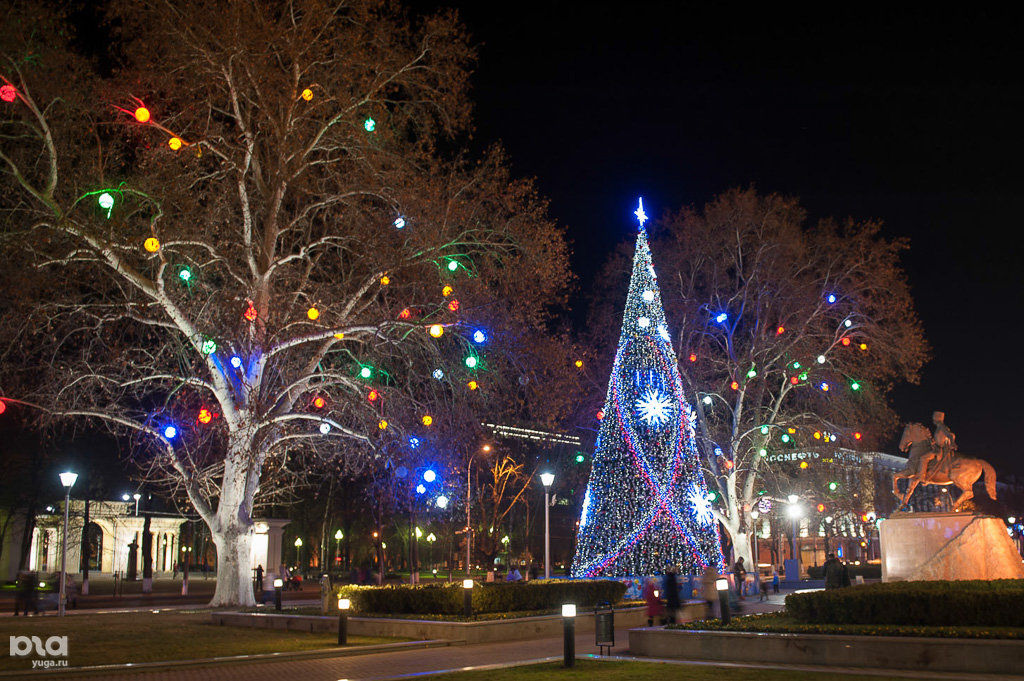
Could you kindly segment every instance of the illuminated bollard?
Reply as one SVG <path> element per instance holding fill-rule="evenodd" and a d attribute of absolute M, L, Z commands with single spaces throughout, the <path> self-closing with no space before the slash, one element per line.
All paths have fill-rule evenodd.
<path fill-rule="evenodd" d="M 349 598 L 339 598 L 338 603 L 339 610 L 338 631 L 338 645 L 341 646 L 347 645 L 347 615 L 351 605 Z"/>
<path fill-rule="evenodd" d="M 575 659 L 575 634 L 574 627 L 576 612 L 576 608 L 575 604 L 562 604 L 562 611 L 564 634 L 564 642 L 563 647 L 565 667 L 573 667 Z"/>
<path fill-rule="evenodd" d="M 472 617 L 472 591 L 474 584 L 473 579 L 463 579 L 464 597 L 464 615 L 467 619 Z"/>
<path fill-rule="evenodd" d="M 724 625 L 730 624 L 730 613 L 728 599 L 729 584 L 727 579 L 721 578 L 716 581 L 716 587 L 719 598 L 721 620 Z"/>
<path fill-rule="evenodd" d="M 275 610 L 281 611 L 282 607 L 282 597 L 283 579 L 278 578 L 273 581 L 275 592 Z"/>

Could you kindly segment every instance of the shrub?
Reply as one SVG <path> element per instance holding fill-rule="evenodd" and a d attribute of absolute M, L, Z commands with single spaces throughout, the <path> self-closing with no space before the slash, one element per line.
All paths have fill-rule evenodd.
<path fill-rule="evenodd" d="M 573 603 L 580 607 L 593 606 L 602 601 L 619 602 L 626 591 L 626 584 L 610 580 L 535 580 L 530 582 L 478 584 L 472 590 L 473 612 L 480 613 L 545 610 L 557 607 L 564 603 Z M 452 584 L 365 586 L 347 585 L 336 588 L 336 596 L 350 598 L 352 610 L 356 612 L 460 615 L 463 609 L 463 587 L 457 582 Z M 338 607 L 335 599 L 331 608 Z"/>
<path fill-rule="evenodd" d="M 800 622 L 842 624 L 887 624 L 937 626 L 1024 626 L 1024 580 L 933 581 L 881 583 L 814 592 L 789 594 L 786 598 L 786 612 Z"/>
<path fill-rule="evenodd" d="M 849 575 L 852 579 L 859 575 L 863 576 L 866 579 L 881 579 L 881 564 L 863 564 L 861 565 L 847 565 Z M 807 568 L 808 576 L 812 579 L 824 579 L 824 566 L 812 566 Z"/>

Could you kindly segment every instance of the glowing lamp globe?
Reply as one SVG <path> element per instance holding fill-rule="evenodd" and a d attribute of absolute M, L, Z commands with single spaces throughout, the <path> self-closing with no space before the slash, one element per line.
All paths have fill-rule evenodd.
<path fill-rule="evenodd" d="M 73 486 L 77 480 L 78 474 L 71 472 L 64 472 L 59 474 L 59 476 L 62 486 L 66 488 L 69 488 Z"/>
<path fill-rule="evenodd" d="M 386 420 L 382 419 L 378 422 L 378 426 L 379 430 L 386 430 L 388 426 L 388 422 Z"/>
<path fill-rule="evenodd" d="M 201 408 L 198 413 L 197 420 L 201 423 L 206 424 L 210 423 L 213 417 L 212 413 L 209 409 L 205 408 Z"/>
<path fill-rule="evenodd" d="M 435 338 L 439 338 L 443 335 L 444 329 L 442 325 L 438 324 L 434 324 L 429 327 L 428 331 L 430 335 Z"/>
<path fill-rule="evenodd" d="M 143 106 L 139 106 L 134 112 L 134 116 L 136 120 L 140 123 L 145 123 L 149 121 L 151 116 L 149 110 Z"/>
<path fill-rule="evenodd" d="M 164 436 L 168 439 L 172 439 L 177 436 L 178 432 L 176 427 L 172 425 L 169 425 L 164 428 L 163 432 Z"/>
<path fill-rule="evenodd" d="M 181 139 L 177 137 L 171 137 L 168 141 L 169 148 L 173 151 L 177 151 L 181 149 L 183 143 Z"/>
<path fill-rule="evenodd" d="M 431 469 L 427 469 L 429 470 L 424 471 L 423 476 L 424 481 L 431 483 L 435 481 L 437 476 L 436 477 L 436 472 Z"/>
<path fill-rule="evenodd" d="M 433 418 L 429 415 L 424 415 L 421 420 L 422 424 L 425 426 L 430 426 L 433 422 Z"/>
<path fill-rule="evenodd" d="M 305 101 L 311 101 L 313 97 L 313 91 L 309 88 L 305 88 L 301 93 L 301 98 Z"/>
<path fill-rule="evenodd" d="M 307 311 L 307 318 L 314 321 L 318 319 L 320 315 L 320 311 L 315 307 L 310 307 Z"/>
<path fill-rule="evenodd" d="M 375 130 L 376 124 L 375 120 L 371 117 L 367 117 L 364 121 L 363 125 L 364 129 L 368 132 L 372 132 Z"/>
<path fill-rule="evenodd" d="M 540 473 L 539 477 L 543 486 L 545 487 L 549 487 L 553 484 L 554 478 L 554 474 L 549 472 Z"/>
<path fill-rule="evenodd" d="M 0 100 L 9 103 L 13 102 L 16 99 L 17 91 L 15 87 L 9 84 L 0 85 Z"/>
<path fill-rule="evenodd" d="M 472 355 L 465 358 L 465 364 L 468 368 L 472 369 L 476 367 L 478 363 L 478 359 Z"/>
<path fill-rule="evenodd" d="M 154 237 L 148 237 L 144 242 L 144 248 L 147 252 L 154 253 L 160 250 L 160 243 L 158 239 Z"/>

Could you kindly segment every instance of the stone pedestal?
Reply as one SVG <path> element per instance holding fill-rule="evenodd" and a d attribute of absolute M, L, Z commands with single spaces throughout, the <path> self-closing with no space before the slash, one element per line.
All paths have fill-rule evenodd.
<path fill-rule="evenodd" d="M 1024 579 L 1024 564 L 1001 519 L 968 513 L 898 513 L 882 521 L 879 528 L 882 560 L 882 581 L 1000 579 Z"/>

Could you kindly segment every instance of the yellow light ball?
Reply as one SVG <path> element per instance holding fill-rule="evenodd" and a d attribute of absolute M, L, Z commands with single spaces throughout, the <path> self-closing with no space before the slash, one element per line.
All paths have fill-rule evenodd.
<path fill-rule="evenodd" d="M 478 383 L 474 380 L 472 380 L 468 382 L 467 387 L 471 390 L 476 390 L 478 387 Z"/>
<path fill-rule="evenodd" d="M 144 247 L 147 252 L 154 253 L 160 250 L 160 243 L 158 239 L 154 237 L 148 237 L 144 242 Z"/>
<path fill-rule="evenodd" d="M 378 422 L 378 427 L 380 430 L 384 430 L 388 427 L 388 423 L 386 420 L 382 419 Z"/>
<path fill-rule="evenodd" d="M 425 426 L 429 426 L 432 424 L 433 420 L 431 416 L 429 415 L 424 415 L 421 420 L 423 425 Z"/>
<path fill-rule="evenodd" d="M 583 366 L 583 361 L 581 360 L 576 360 L 575 362 L 575 366 L 578 368 L 582 368 Z"/>
<path fill-rule="evenodd" d="M 179 150 L 182 146 L 182 140 L 177 137 L 173 137 L 168 140 L 168 145 L 171 150 L 175 151 Z"/>
<path fill-rule="evenodd" d="M 439 338 L 444 334 L 444 329 L 442 325 L 438 324 L 435 324 L 430 326 L 428 330 L 430 335 L 435 338 Z"/>
<path fill-rule="evenodd" d="M 390 278 L 386 275 L 381 278 L 380 282 L 382 286 L 386 286 L 390 284 Z"/>
<path fill-rule="evenodd" d="M 310 307 L 307 311 L 307 316 L 310 320 L 314 320 L 314 321 L 318 319 L 320 315 L 320 311 L 315 307 Z"/>
<path fill-rule="evenodd" d="M 443 287 L 442 292 L 443 296 L 446 297 L 450 296 L 453 292 L 453 287 L 449 286 L 451 285 L 447 285 Z"/>
<path fill-rule="evenodd" d="M 335 332 L 334 337 L 339 340 L 343 340 L 346 334 L 342 333 L 336 333 Z"/>
<path fill-rule="evenodd" d="M 305 88 L 301 93 L 301 98 L 306 101 L 311 101 L 313 97 L 313 91 L 309 88 Z"/>

